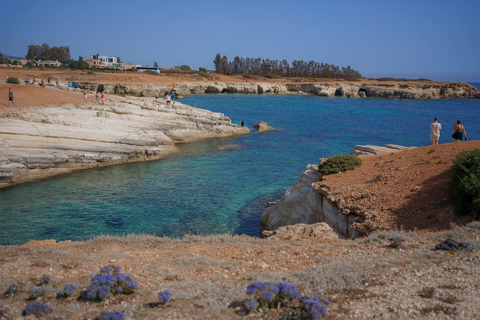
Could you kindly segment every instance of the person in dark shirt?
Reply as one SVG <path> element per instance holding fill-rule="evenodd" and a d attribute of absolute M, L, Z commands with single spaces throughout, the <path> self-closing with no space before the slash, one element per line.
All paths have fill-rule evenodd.
<path fill-rule="evenodd" d="M 15 107 L 13 92 L 11 88 L 12 87 L 9 87 L 9 91 L 8 95 L 9 99 L 7 105 L 8 107 L 10 102 L 11 100 L 12 102 L 13 107 Z"/>

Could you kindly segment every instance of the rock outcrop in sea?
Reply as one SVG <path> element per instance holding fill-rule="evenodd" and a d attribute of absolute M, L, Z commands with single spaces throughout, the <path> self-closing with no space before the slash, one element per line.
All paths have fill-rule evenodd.
<path fill-rule="evenodd" d="M 106 105 L 69 105 L 50 107 L 35 107 L 0 113 L 0 188 L 28 181 L 82 169 L 138 161 L 158 159 L 176 150 L 175 144 L 209 138 L 248 134 L 250 129 L 231 123 L 230 119 L 222 114 L 187 106 L 177 102 L 177 109 L 168 108 L 163 104 L 158 104 L 149 99 L 130 97 L 112 97 Z"/>
<path fill-rule="evenodd" d="M 364 98 L 424 99 L 478 98 L 480 98 L 480 90 L 472 85 L 462 82 L 413 81 L 376 83 L 359 81 L 345 82 L 305 83 L 281 84 L 259 82 L 245 83 L 199 81 L 195 82 L 176 84 L 107 83 L 85 82 L 79 83 L 80 88 L 95 91 L 100 87 L 108 94 L 154 97 L 156 90 L 162 95 L 174 88 L 179 96 L 186 96 L 196 94 L 213 93 L 264 94 L 307 95 L 313 95 L 329 97 Z"/>

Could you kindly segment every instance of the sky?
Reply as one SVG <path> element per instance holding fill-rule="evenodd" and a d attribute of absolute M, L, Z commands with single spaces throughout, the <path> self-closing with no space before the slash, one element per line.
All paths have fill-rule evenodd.
<path fill-rule="evenodd" d="M 239 0 L 235 1 L 187 0 L 164 1 L 160 0 L 71 1 L 27 0 L 21 2 L 1 0 L 2 16 L 0 23 L 0 53 L 16 56 L 25 56 L 29 45 L 69 46 L 72 58 L 89 57 L 95 54 L 120 57 L 122 62 L 150 65 L 157 61 L 160 67 L 167 68 L 185 64 L 195 69 L 202 67 L 211 69 L 216 54 L 226 55 L 232 61 L 235 56 L 293 61 L 298 60 L 322 62 L 355 69 L 365 77 L 427 78 L 434 80 L 480 82 L 480 0 L 447 1 L 443 0 L 343 0 L 329 1 Z"/>

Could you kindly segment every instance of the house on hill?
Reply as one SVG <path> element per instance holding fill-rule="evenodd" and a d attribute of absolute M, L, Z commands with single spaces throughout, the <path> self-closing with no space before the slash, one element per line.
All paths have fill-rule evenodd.
<path fill-rule="evenodd" d="M 137 67 L 140 67 L 140 65 L 138 65 L 131 63 L 123 63 L 122 66 L 123 70 L 136 70 Z"/>
<path fill-rule="evenodd" d="M 122 64 L 118 62 L 118 58 L 117 57 L 99 56 L 98 58 L 103 66 L 103 67 L 120 69 L 122 68 Z"/>
<path fill-rule="evenodd" d="M 86 59 L 85 58 L 85 62 L 87 62 L 90 68 L 96 69 L 104 67 L 102 64 L 100 59 L 96 59 L 91 57 L 92 58 Z"/>

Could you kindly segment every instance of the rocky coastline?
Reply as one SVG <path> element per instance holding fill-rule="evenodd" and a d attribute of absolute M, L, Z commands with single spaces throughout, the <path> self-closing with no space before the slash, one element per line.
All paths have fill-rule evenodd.
<path fill-rule="evenodd" d="M 106 105 L 94 104 L 76 105 L 70 104 L 52 107 L 13 109 L 0 113 L 0 188 L 52 176 L 89 168 L 113 165 L 122 163 L 154 160 L 176 151 L 176 144 L 190 142 L 202 139 L 248 134 L 250 129 L 232 123 L 225 115 L 187 106 L 177 102 L 175 110 L 162 103 L 156 103 L 151 99 L 131 97 L 118 97 L 112 96 Z"/>
<path fill-rule="evenodd" d="M 161 95 L 174 88 L 179 96 L 184 96 L 200 94 L 217 94 L 221 93 L 240 94 L 267 94 L 290 95 L 309 95 L 329 97 L 364 98 L 414 99 L 446 99 L 469 98 L 480 98 L 480 90 L 472 85 L 462 82 L 438 82 L 434 81 L 424 82 L 407 81 L 387 83 L 355 82 L 341 81 L 337 82 L 313 83 L 304 82 L 298 83 L 288 83 L 244 82 L 239 83 L 228 82 L 203 81 L 179 83 L 163 83 L 159 84 L 153 83 L 119 83 L 83 82 L 79 81 L 80 88 L 95 91 L 100 87 L 108 94 L 125 95 L 141 97 L 154 97 L 157 89 Z"/>

